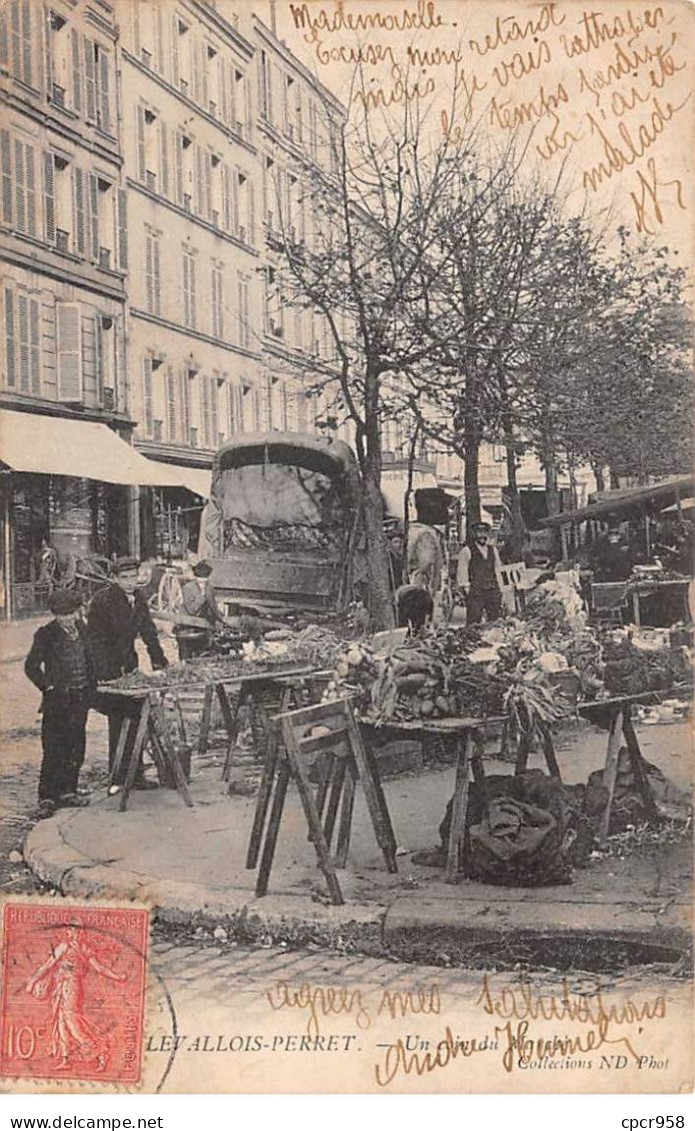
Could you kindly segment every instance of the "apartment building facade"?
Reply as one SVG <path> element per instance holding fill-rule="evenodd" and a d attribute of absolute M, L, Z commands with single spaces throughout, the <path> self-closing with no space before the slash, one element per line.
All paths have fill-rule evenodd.
<path fill-rule="evenodd" d="M 112 5 L 100 0 L 79 5 L 63 0 L 45 7 L 27 0 L 10 0 L 0 14 L 0 153 L 2 181 L 0 212 L 3 269 L 0 362 L 0 423 L 3 439 L 12 435 L 15 455 L 0 474 L 0 554 L 2 606 L 18 613 L 33 607 L 42 541 L 76 554 L 122 552 L 128 547 L 132 520 L 129 489 L 104 467 L 106 483 L 78 475 L 60 475 L 60 458 L 49 468 L 51 444 L 63 456 L 57 425 L 63 419 L 109 428 L 115 436 L 128 436 L 130 413 L 125 361 L 125 278 L 129 267 L 117 89 L 117 29 Z M 76 443 L 89 447 L 84 427 L 73 433 Z M 75 469 L 89 471 L 90 454 Z"/>
<path fill-rule="evenodd" d="M 0 599 L 5 615 L 19 615 L 41 607 L 41 558 L 44 545 L 74 556 L 135 552 L 144 556 L 183 553 L 195 544 L 214 451 L 226 440 L 248 431 L 319 431 L 331 415 L 347 443 L 353 436 L 336 392 L 334 347 L 326 318 L 292 302 L 283 271 L 282 239 L 314 241 L 321 223 L 311 185 L 336 169 L 336 144 L 343 108 L 247 5 L 181 0 L 166 3 L 57 0 L 44 7 L 30 0 L 10 0 L 0 14 L 2 332 L 0 336 L 0 410 L 4 415 L 0 472 Z M 396 460 L 405 454 L 406 436 L 384 437 Z M 70 422 L 70 446 L 59 430 Z"/>

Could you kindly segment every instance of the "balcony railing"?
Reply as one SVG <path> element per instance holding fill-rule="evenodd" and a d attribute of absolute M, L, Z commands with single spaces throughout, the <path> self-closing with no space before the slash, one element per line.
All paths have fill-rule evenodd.
<path fill-rule="evenodd" d="M 145 179 L 146 185 L 151 191 L 155 191 L 156 187 L 156 173 L 151 170 L 146 170 Z"/>
<path fill-rule="evenodd" d="M 247 233 L 246 228 L 242 225 L 237 226 L 237 236 L 240 241 L 246 243 L 247 241 Z"/>
<path fill-rule="evenodd" d="M 51 89 L 51 101 L 54 105 L 65 108 L 65 89 L 61 86 L 53 82 Z"/>
<path fill-rule="evenodd" d="M 59 252 L 69 252 L 70 248 L 69 246 L 70 242 L 70 233 L 61 229 L 56 229 L 56 247 Z"/>
<path fill-rule="evenodd" d="M 154 420 L 152 423 L 152 436 L 153 440 L 157 441 L 161 441 L 163 438 L 163 421 L 159 420 Z"/>
<path fill-rule="evenodd" d="M 198 445 L 198 429 L 195 427 L 191 427 L 189 430 L 189 443 L 191 447 L 196 448 Z"/>
<path fill-rule="evenodd" d="M 146 48 L 142 47 L 140 52 L 140 56 L 141 60 L 145 67 L 149 69 L 151 68 L 151 64 L 152 58 L 151 53 Z"/>
<path fill-rule="evenodd" d="M 218 211 L 213 209 L 211 212 L 211 223 L 215 228 L 219 228 L 220 224 L 219 223 L 220 217 Z"/>
<path fill-rule="evenodd" d="M 183 206 L 186 211 L 191 213 L 191 195 L 184 193 L 183 198 Z"/>
<path fill-rule="evenodd" d="M 111 258 L 111 249 L 100 247 L 98 257 L 98 264 L 100 268 L 109 270 L 111 265 L 110 256 Z"/>

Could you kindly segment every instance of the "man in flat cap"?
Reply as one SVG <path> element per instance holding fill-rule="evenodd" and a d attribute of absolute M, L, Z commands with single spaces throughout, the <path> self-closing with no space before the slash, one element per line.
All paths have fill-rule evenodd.
<path fill-rule="evenodd" d="M 25 674 L 42 693 L 42 761 L 39 779 L 39 809 L 41 816 L 50 816 L 57 807 L 73 807 L 87 803 L 77 793 L 78 777 L 85 757 L 86 723 L 95 683 L 95 672 L 85 626 L 80 615 L 81 597 L 72 590 L 57 589 L 49 597 L 49 608 L 55 618 L 37 630 L 24 666 Z"/>
<path fill-rule="evenodd" d="M 133 558 L 119 558 L 112 566 L 113 582 L 95 594 L 89 609 L 87 627 L 98 681 L 113 680 L 138 668 L 138 658 L 135 645 L 138 635 L 144 642 L 154 669 L 164 668 L 169 664 L 161 647 L 145 596 L 139 584 L 139 562 Z M 108 714 L 109 736 L 109 768 L 113 768 L 122 719 L 110 710 Z M 123 785 L 129 759 L 130 747 L 127 746 L 116 785 Z M 152 788 L 157 784 L 146 780 L 141 766 L 133 788 Z M 131 743 L 135 737 L 131 726 Z"/>
<path fill-rule="evenodd" d="M 473 524 L 471 532 L 472 539 L 470 544 L 463 547 L 459 556 L 457 572 L 457 583 L 466 600 L 468 625 L 480 623 L 484 613 L 488 621 L 498 620 L 501 614 L 501 586 L 500 581 L 501 561 L 497 548 L 489 544 L 490 526 L 485 522 Z"/>

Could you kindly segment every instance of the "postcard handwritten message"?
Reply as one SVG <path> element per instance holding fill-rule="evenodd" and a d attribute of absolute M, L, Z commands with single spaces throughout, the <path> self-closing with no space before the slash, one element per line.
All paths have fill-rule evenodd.
<path fill-rule="evenodd" d="M 687 77 L 687 38 L 692 29 L 692 10 L 672 4 L 649 6 L 614 3 L 591 7 L 562 2 L 503 8 L 441 0 L 422 0 L 407 6 L 350 4 L 289 3 L 288 22 L 307 48 L 319 78 L 343 67 L 354 100 L 369 114 L 409 104 L 421 113 L 435 112 L 440 133 L 455 142 L 473 127 L 501 141 L 515 133 L 524 141 L 526 157 L 556 173 L 564 164 L 575 192 L 604 207 L 618 195 L 627 222 L 639 233 L 658 234 L 670 210 L 686 210 L 685 175 L 668 159 L 692 96 Z"/>

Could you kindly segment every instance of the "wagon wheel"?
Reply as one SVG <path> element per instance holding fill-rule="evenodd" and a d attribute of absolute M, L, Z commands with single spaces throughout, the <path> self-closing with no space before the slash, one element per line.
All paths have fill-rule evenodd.
<path fill-rule="evenodd" d="M 179 577 L 174 573 L 165 572 L 161 577 L 157 594 L 157 607 L 158 611 L 173 614 L 179 612 L 183 604 L 183 596 Z"/>

